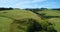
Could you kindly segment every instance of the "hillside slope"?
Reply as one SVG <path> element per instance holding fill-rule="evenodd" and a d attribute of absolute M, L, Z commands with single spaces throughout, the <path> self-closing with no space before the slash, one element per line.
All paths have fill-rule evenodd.
<path fill-rule="evenodd" d="M 47 16 L 60 16 L 60 11 L 56 10 L 44 10 L 42 11 L 38 11 L 37 13 L 41 14 L 45 14 Z"/>
<path fill-rule="evenodd" d="M 3 32 L 50 32 L 53 31 L 51 32 L 57 31 L 53 28 L 51 27 L 54 27 L 52 23 L 50 23 L 46 20 L 42 19 L 41 17 L 34 13 L 30 11 L 24 10 L 6 10 L 4 11 L 0 11 L 0 25 L 1 23 L 0 28 L 1 28 L 0 31 Z M 51 30 L 51 28 L 52 28 L 52 29 Z"/>
<path fill-rule="evenodd" d="M 57 30 L 57 32 L 60 32 L 60 11 L 56 10 L 46 10 L 42 11 L 39 11 L 36 13 L 41 14 L 45 14 L 44 17 L 48 17 L 48 19 L 44 18 L 47 20 L 52 23 L 54 23 L 55 27 Z"/>
<path fill-rule="evenodd" d="M 39 17 L 34 13 L 30 11 L 20 10 L 8 10 L 10 11 L 7 10 L 5 11 L 0 11 L 0 29 L 1 27 L 0 32 L 25 32 L 26 32 L 27 26 L 31 25 L 29 23 L 31 22 L 27 22 L 30 20 L 28 19 L 33 19 L 37 21 L 39 23 L 41 23 L 41 18 Z M 17 28 L 19 25 L 20 29 Z M 12 31 L 10 31 L 10 30 L 11 30 Z"/>

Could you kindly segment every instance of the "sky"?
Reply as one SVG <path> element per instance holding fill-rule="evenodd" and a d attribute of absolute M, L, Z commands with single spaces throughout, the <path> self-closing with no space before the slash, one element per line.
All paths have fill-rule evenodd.
<path fill-rule="evenodd" d="M 0 0 L 0 7 L 6 7 L 19 8 L 60 8 L 60 0 Z"/>

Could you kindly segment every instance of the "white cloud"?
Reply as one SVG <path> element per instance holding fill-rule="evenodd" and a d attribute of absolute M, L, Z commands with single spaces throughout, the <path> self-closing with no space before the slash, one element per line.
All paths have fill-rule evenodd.
<path fill-rule="evenodd" d="M 34 3 L 46 1 L 47 0 L 22 0 L 16 4 L 27 4 Z"/>
<path fill-rule="evenodd" d="M 7 7 L 5 6 L 10 7 L 17 7 L 26 8 L 33 7 L 31 8 L 35 7 L 33 8 L 39 7 L 37 8 L 44 7 L 50 7 L 54 5 L 56 6 L 56 2 L 49 2 L 48 0 L 48 3 L 47 0 L 4 0 L 0 0 L 0 6 L 2 6 Z M 40 3 L 42 4 L 36 4 L 38 3 Z M 43 4 L 41 3 L 45 3 L 46 4 Z M 43 2 L 45 1 L 46 1 L 47 2 Z M 4 6 L 4 4 L 5 4 L 5 5 Z"/>
<path fill-rule="evenodd" d="M 22 0 L 18 1 L 16 4 L 15 2 L 15 6 L 19 6 L 22 5 L 20 6 L 25 5 L 23 6 L 27 5 L 31 6 L 28 4 L 32 4 L 35 3 L 34 6 L 37 6 L 36 2 L 37 4 L 39 2 L 40 3 L 44 1 L 48 1 L 46 0 Z"/>
<path fill-rule="evenodd" d="M 44 4 L 38 5 L 38 8 L 44 8 L 42 7 L 46 8 L 50 8 L 57 7 L 56 4 L 58 3 L 54 2 L 47 2 Z"/>
<path fill-rule="evenodd" d="M 38 2 L 42 2 L 47 0 L 34 0 L 31 2 L 35 2 L 33 3 Z"/>
<path fill-rule="evenodd" d="M 21 5 L 26 5 L 35 3 L 40 2 L 47 1 L 45 0 L 0 0 L 0 4 L 3 3 L 1 4 L 9 5 L 13 5 L 14 3 L 14 6 Z"/>

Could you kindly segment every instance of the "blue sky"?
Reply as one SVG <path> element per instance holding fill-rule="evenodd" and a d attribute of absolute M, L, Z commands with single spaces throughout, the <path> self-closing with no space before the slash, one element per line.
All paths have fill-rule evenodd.
<path fill-rule="evenodd" d="M 60 8 L 60 0 L 0 0 L 0 7 L 7 7 L 20 8 Z"/>

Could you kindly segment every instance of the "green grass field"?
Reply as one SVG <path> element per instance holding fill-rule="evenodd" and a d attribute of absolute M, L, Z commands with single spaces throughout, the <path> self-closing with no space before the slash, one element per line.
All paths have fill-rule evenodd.
<path fill-rule="evenodd" d="M 44 10 L 42 11 L 36 12 L 42 14 L 43 13 L 47 16 L 60 16 L 60 11 L 56 10 Z"/>
<path fill-rule="evenodd" d="M 6 10 L 6 11 L 0 11 L 0 32 L 10 32 L 10 29 L 11 29 L 11 32 L 12 32 L 13 29 L 13 32 L 19 32 L 20 31 L 20 32 L 26 32 L 22 30 L 27 30 L 25 28 L 27 28 L 26 25 L 28 25 L 28 23 L 23 25 L 22 23 L 20 25 L 21 26 L 21 31 L 20 30 L 19 31 L 17 31 L 18 29 L 16 27 L 18 24 L 13 23 L 16 20 L 18 21 L 19 20 L 19 21 L 28 21 L 27 19 L 34 19 L 37 20 L 39 24 L 39 21 L 41 21 L 41 18 L 37 16 L 38 15 L 30 11 L 25 11 L 25 10 Z M 24 19 L 26 19 L 24 20 Z M 24 22 L 24 23 L 26 23 Z M 13 23 L 13 24 L 12 23 Z M 12 25 L 11 25 L 12 24 Z M 24 28 L 25 27 L 25 28 Z"/>
<path fill-rule="evenodd" d="M 10 27 L 10 23 L 12 23 L 12 20 L 8 18 L 2 17 L 0 17 L 0 32 L 9 32 Z"/>
<path fill-rule="evenodd" d="M 47 24 L 43 19 L 43 23 L 41 20 L 42 20 L 41 17 L 40 17 L 36 14 L 30 11 L 22 10 L 8 10 L 4 11 L 0 11 L 0 32 L 27 32 L 26 31 L 27 26 L 31 25 L 27 22 L 29 18 L 30 19 L 34 19 L 39 23 L 43 25 Z M 47 10 L 43 11 L 40 11 L 36 13 L 43 14 L 44 12 L 45 16 L 60 16 L 60 11 L 52 10 Z M 54 23 L 55 27 L 55 29 L 59 32 L 60 32 L 60 18 L 50 18 L 46 20 L 50 21 L 48 22 Z M 18 24 L 13 21 L 21 22 L 22 21 L 26 24 L 20 23 Z M 20 29 L 15 28 L 19 25 L 20 27 Z M 11 31 L 10 30 L 11 28 Z"/>
<path fill-rule="evenodd" d="M 60 17 L 60 11 L 54 10 L 43 10 L 45 11 L 36 12 L 40 14 L 45 14 L 45 16 L 59 16 Z M 55 24 L 55 29 L 58 31 L 56 32 L 60 32 L 60 18 L 55 17 L 57 18 L 51 18 L 47 19 L 48 21 Z"/>
<path fill-rule="evenodd" d="M 50 18 L 52 19 L 47 19 L 50 21 L 54 23 L 55 25 L 55 30 L 56 28 L 57 32 L 60 32 L 60 18 Z"/>

